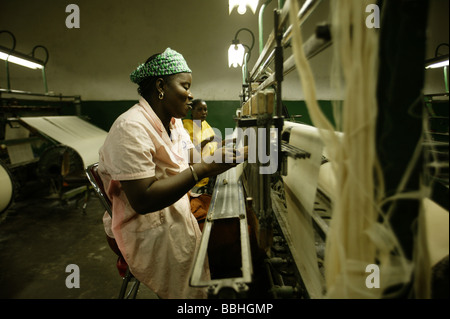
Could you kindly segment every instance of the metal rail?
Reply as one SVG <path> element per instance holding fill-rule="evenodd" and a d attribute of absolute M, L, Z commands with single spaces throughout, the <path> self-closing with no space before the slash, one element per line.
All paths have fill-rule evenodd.
<path fill-rule="evenodd" d="M 238 171 L 238 167 L 235 167 L 217 176 L 215 188 L 204 226 L 200 246 L 195 261 L 190 280 L 190 285 L 194 287 L 208 287 L 210 294 L 215 295 L 219 294 L 220 290 L 229 288 L 234 289 L 237 294 L 244 292 L 248 289 L 247 284 L 252 281 L 252 275 L 253 271 L 247 218 L 243 188 Z M 211 232 L 214 222 L 218 222 L 222 219 L 228 219 L 230 218 L 238 218 L 240 230 L 242 276 L 238 277 L 205 280 L 203 276 L 203 270 L 207 255 Z"/>
<path fill-rule="evenodd" d="M 276 33 L 282 31 L 283 27 L 286 25 L 290 8 L 290 1 L 297 1 L 295 0 L 288 0 L 286 2 L 281 10 L 279 17 L 278 25 L 270 34 L 267 41 L 258 58 L 250 74 L 250 79 L 253 83 L 258 78 L 274 58 L 274 48 L 276 40 Z M 307 0 L 303 5 L 299 11 L 298 16 L 300 26 L 308 19 L 310 15 L 316 8 L 320 4 L 322 0 Z M 292 23 L 286 29 L 282 37 L 282 46 L 285 47 L 290 42 L 292 35 Z"/>

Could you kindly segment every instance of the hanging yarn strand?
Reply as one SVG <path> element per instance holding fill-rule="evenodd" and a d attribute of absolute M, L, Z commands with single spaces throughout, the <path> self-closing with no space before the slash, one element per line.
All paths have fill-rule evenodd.
<path fill-rule="evenodd" d="M 332 30 L 336 63 L 340 64 L 343 74 L 344 86 L 342 110 L 343 114 L 341 124 L 344 135 L 343 143 L 335 151 L 342 154 L 336 158 L 337 176 L 340 192 L 333 217 L 327 242 L 325 273 L 326 277 L 329 297 L 348 298 L 372 297 L 364 282 L 366 266 L 375 262 L 375 248 L 365 232 L 376 220 L 376 211 L 374 203 L 373 172 L 375 157 L 374 133 L 376 120 L 376 107 L 375 82 L 370 80 L 376 78 L 375 64 L 370 62 L 376 58 L 377 47 L 376 34 L 364 26 L 365 3 L 361 1 L 334 1 L 331 8 L 332 14 Z"/>
<path fill-rule="evenodd" d="M 411 266 L 400 256 L 392 258 L 391 251 L 399 245 L 389 225 L 378 220 L 383 220 L 380 202 L 384 195 L 382 170 L 377 158 L 375 143 L 377 111 L 376 85 L 378 62 L 378 35 L 376 31 L 365 26 L 365 8 L 371 1 L 349 0 L 335 0 L 329 3 L 332 16 L 332 33 L 334 52 L 331 78 L 333 87 L 341 89 L 342 103 L 336 126 L 342 129 L 343 140 L 337 139 L 334 129 L 318 106 L 315 84 L 311 69 L 303 51 L 303 42 L 299 23 L 296 17 L 298 12 L 298 2 L 292 0 L 289 14 L 293 32 L 292 44 L 295 61 L 307 107 L 313 123 L 320 131 L 324 144 L 331 154 L 330 159 L 337 184 L 330 227 L 327 236 L 324 267 L 327 291 L 323 297 L 332 298 L 380 298 L 384 289 L 368 289 L 366 282 L 368 265 L 377 264 L 386 276 L 382 279 L 403 283 L 407 281 L 411 273 Z"/>

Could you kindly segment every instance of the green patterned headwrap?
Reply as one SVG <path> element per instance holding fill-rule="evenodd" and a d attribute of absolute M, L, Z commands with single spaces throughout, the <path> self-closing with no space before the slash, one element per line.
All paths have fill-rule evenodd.
<path fill-rule="evenodd" d="M 130 74 L 130 78 L 132 82 L 139 84 L 143 80 L 148 77 L 170 75 L 178 73 L 185 73 L 183 72 L 191 73 L 191 71 L 182 55 L 174 50 L 168 48 L 161 54 L 160 54 L 153 59 L 147 63 L 144 63 L 138 66 L 137 69 Z"/>

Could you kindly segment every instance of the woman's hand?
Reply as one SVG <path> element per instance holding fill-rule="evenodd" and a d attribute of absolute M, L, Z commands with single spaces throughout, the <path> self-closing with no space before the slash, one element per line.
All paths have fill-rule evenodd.
<path fill-rule="evenodd" d="M 202 166 L 201 170 L 207 175 L 203 177 L 207 177 L 214 176 L 220 174 L 229 169 L 236 166 L 241 163 L 247 160 L 248 156 L 248 146 L 237 149 L 233 146 L 220 147 L 222 148 L 217 149 L 213 155 L 202 158 L 202 162 L 200 163 Z"/>
<path fill-rule="evenodd" d="M 202 151 L 203 149 L 206 145 L 207 144 L 210 142 L 213 142 L 215 140 L 215 136 L 214 135 L 210 137 L 205 139 L 201 142 L 201 146 L 200 144 Z"/>
<path fill-rule="evenodd" d="M 159 210 L 172 204 L 189 191 L 196 183 L 190 169 L 188 168 L 172 177 L 159 180 L 155 177 L 146 178 L 135 180 L 121 181 L 121 186 L 134 210 L 140 214 L 145 214 Z M 233 147 L 223 147 L 215 151 L 213 156 L 202 158 L 200 162 L 192 164 L 199 180 L 208 177 L 217 175 L 247 160 L 248 156 L 248 147 L 237 149 Z"/>
<path fill-rule="evenodd" d="M 236 143 L 236 138 L 232 138 L 234 139 L 229 140 L 231 139 L 226 140 L 228 139 L 226 139 L 222 140 L 222 147 L 226 146 L 226 145 L 231 143 L 234 144 Z"/>

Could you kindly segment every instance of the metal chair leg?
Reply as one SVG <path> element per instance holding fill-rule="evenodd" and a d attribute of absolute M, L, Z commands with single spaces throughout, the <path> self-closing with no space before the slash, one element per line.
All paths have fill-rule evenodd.
<path fill-rule="evenodd" d="M 127 267 L 126 273 L 124 279 L 123 277 L 123 282 L 121 288 L 118 299 L 128 299 L 131 295 L 133 299 L 135 299 L 137 294 L 140 283 L 140 281 L 135 278 L 134 277 L 131 273 L 129 269 L 129 267 Z M 128 285 L 133 278 L 134 278 L 134 282 L 130 290 L 126 296 L 124 295 L 126 294 Z"/>
<path fill-rule="evenodd" d="M 140 282 L 135 277 L 135 280 L 132 287 L 129 292 L 126 298 L 128 299 L 131 296 L 132 299 L 136 299 L 136 296 L 139 288 Z"/>
<path fill-rule="evenodd" d="M 121 288 L 118 299 L 124 299 L 128 284 L 130 281 L 132 277 L 132 275 L 128 267 L 126 271 L 125 277 L 123 277 L 123 280 Z"/>

